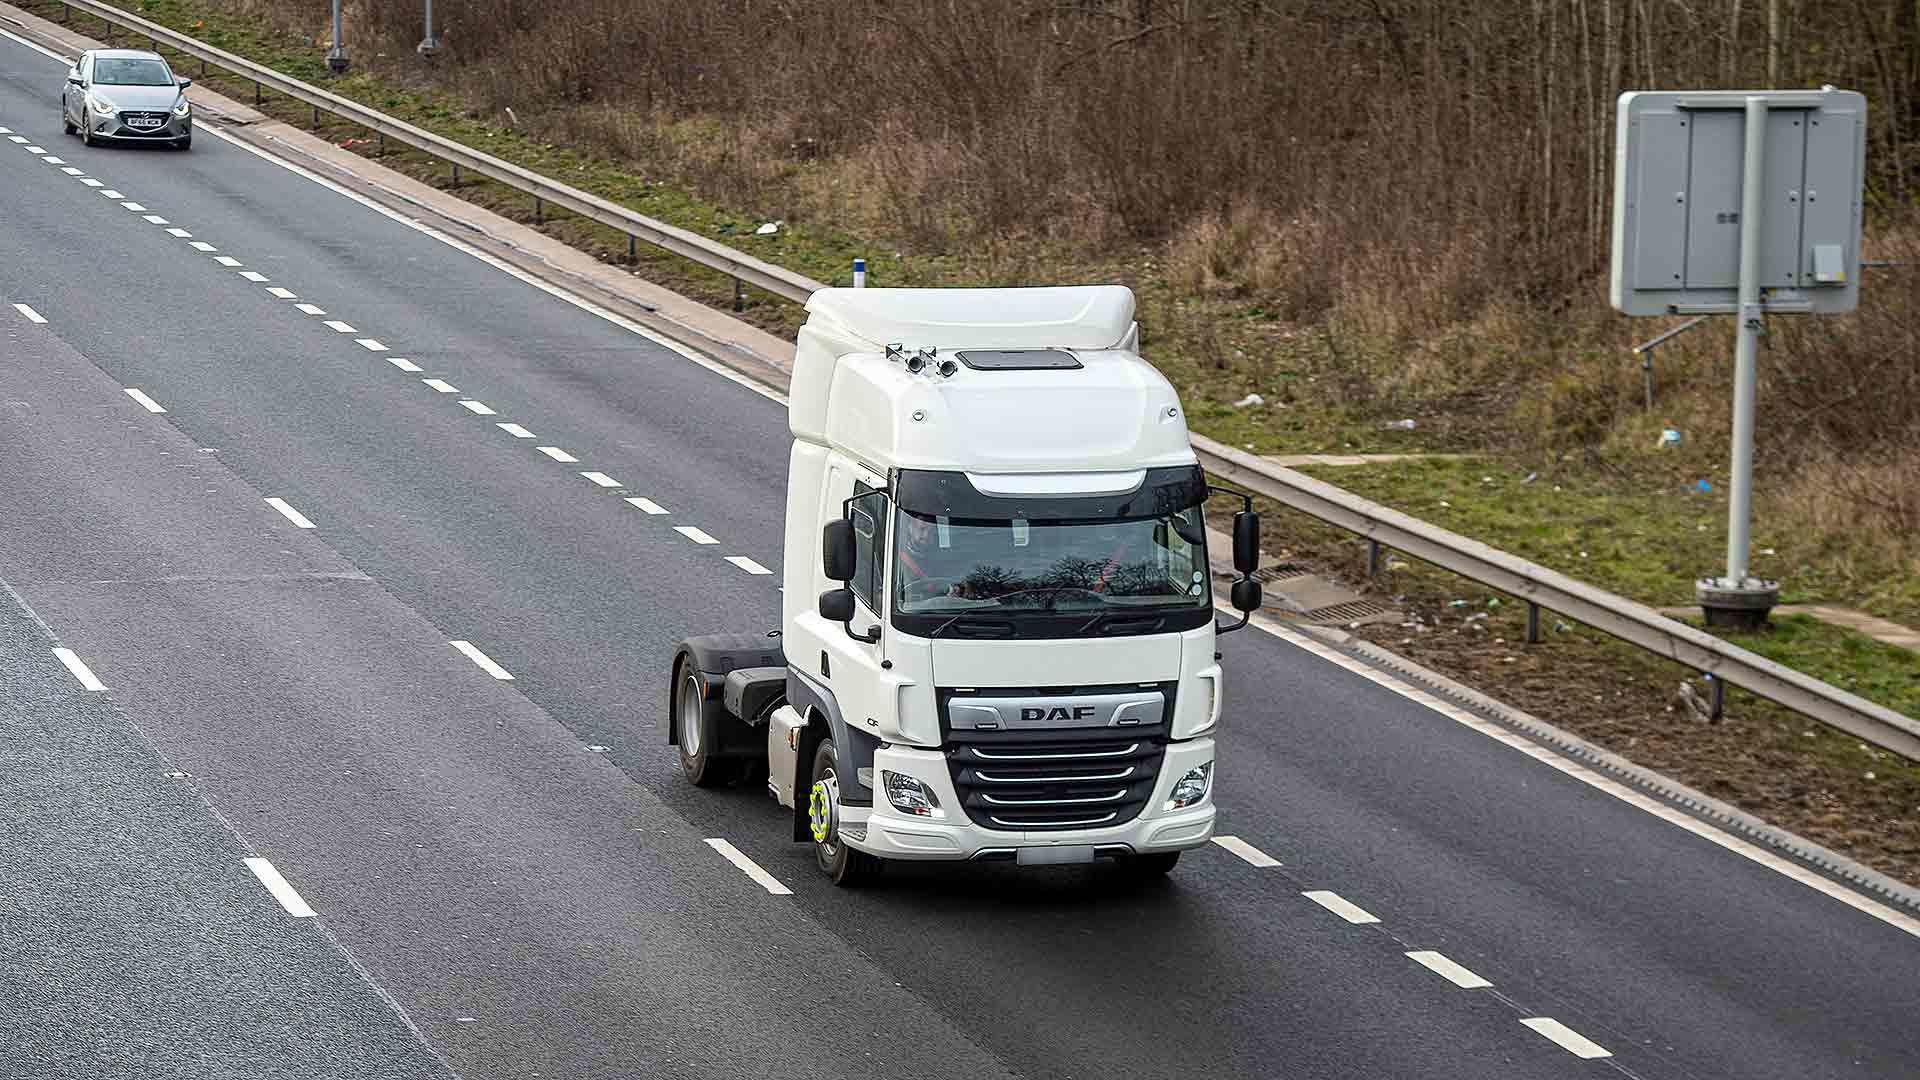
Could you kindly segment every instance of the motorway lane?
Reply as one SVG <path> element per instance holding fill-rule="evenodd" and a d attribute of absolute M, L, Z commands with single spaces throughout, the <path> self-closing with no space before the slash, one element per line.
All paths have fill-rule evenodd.
<path fill-rule="evenodd" d="M 772 588 L 630 526 L 633 512 L 553 467 L 435 396 L 368 389 L 382 362 L 284 312 L 229 304 L 217 273 L 179 286 L 213 299 L 211 314 L 146 329 L 139 349 L 67 318 L 59 331 L 128 385 L 157 386 L 174 422 L 263 489 L 293 491 L 341 554 L 435 624 L 511 628 L 489 651 L 522 677 L 517 688 L 582 735 L 608 742 L 629 774 L 682 812 L 731 836 L 796 887 L 810 914 L 1028 1074 L 1165 1072 L 1200 1045 L 1218 1071 L 1353 1075 L 1493 1075 L 1482 1055 L 1518 1054 L 1521 1072 L 1577 1065 L 1506 1017 L 1477 1017 L 1485 1001 L 1441 1005 L 1431 977 L 1373 939 L 1353 936 L 1283 888 L 1222 856 L 1182 865 L 1175 888 L 1094 904 L 1110 881 L 1096 874 L 1023 875 L 911 870 L 905 886 L 851 899 L 818 883 L 757 794 L 693 792 L 677 784 L 657 735 L 658 664 L 681 630 L 734 627 L 773 613 Z M 1903 1075 L 1912 1047 L 1857 1013 L 1911 1011 L 1912 987 L 1886 959 L 1912 955 L 1911 940 L 1532 764 L 1434 715 L 1258 635 L 1227 639 L 1243 756 L 1222 778 L 1228 824 L 1328 881 L 1460 958 L 1583 1031 L 1657 1043 L 1640 1051 L 1599 1038 L 1646 1075 Z M 292 276 L 324 265 L 322 304 L 470 391 L 571 449 L 590 467 L 679 494 L 659 500 L 723 538 L 748 541 L 777 521 L 783 441 L 776 407 L 279 170 L 204 139 L 223 158 L 199 175 L 168 172 L 189 155 L 109 153 L 85 163 L 103 172 L 138 162 L 143 201 L 195 207 L 201 189 L 225 181 L 248 243 L 308 246 L 247 249 L 217 216 L 198 233 L 308 295 Z M 88 247 L 102 226 L 48 191 L 59 212 L 36 218 L 0 265 Z M 1226 1007 L 1169 1004 L 1164 986 L 1227 987 Z M 505 314 L 483 335 L 466 335 L 450 311 Z M 1819 947 L 1777 949 L 1813 924 Z M 752 554 L 777 566 L 777 537 L 766 535 Z M 9 299 L 30 275 L 0 281 Z M 326 248 L 319 237 L 367 236 Z M 1289 710 L 1236 703 L 1286 700 Z M 1413 1042 L 1405 1058 L 1382 1046 Z"/>

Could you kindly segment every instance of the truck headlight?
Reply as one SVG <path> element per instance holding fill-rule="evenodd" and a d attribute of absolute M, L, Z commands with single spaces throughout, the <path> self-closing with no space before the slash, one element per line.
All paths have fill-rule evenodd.
<path fill-rule="evenodd" d="M 1211 772 L 1213 762 L 1209 761 L 1188 771 L 1173 787 L 1170 798 L 1166 805 L 1166 810 L 1174 810 L 1193 805 L 1205 798 L 1210 788 Z"/>
<path fill-rule="evenodd" d="M 943 817 L 937 797 L 929 787 L 914 777 L 882 769 L 882 786 L 890 804 L 901 813 L 922 817 Z"/>

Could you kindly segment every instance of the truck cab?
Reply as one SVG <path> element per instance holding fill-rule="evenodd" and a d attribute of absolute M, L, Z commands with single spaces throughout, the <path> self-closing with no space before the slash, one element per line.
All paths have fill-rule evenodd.
<path fill-rule="evenodd" d="M 1215 741 L 1222 691 L 1203 507 L 1209 492 L 1172 385 L 1137 355 L 1132 293 L 1120 286 L 1018 289 L 826 289 L 813 294 L 799 338 L 792 385 L 781 630 L 764 638 L 689 639 L 675 660 L 670 731 L 690 778 L 760 776 L 833 880 L 849 885 L 877 873 L 886 860 L 1005 860 L 1033 866 L 1114 857 L 1156 873 L 1212 836 Z M 1249 508 L 1237 515 L 1235 607 L 1258 607 L 1258 586 L 1249 579 L 1258 526 Z"/>

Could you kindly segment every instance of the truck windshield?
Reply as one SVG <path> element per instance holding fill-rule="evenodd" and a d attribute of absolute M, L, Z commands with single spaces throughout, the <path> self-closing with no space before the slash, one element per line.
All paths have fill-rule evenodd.
<path fill-rule="evenodd" d="M 897 514 L 893 599 L 897 613 L 924 616 L 990 615 L 996 618 L 1018 618 L 1024 613 L 1085 615 L 1113 609 L 1146 614 L 1209 608 L 1210 600 L 1201 511 L 1195 507 L 1160 516 L 1096 521 L 952 518 L 900 510 Z"/>

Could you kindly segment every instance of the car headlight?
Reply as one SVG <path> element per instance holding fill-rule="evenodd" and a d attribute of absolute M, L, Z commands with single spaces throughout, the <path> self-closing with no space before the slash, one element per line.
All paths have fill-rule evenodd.
<path fill-rule="evenodd" d="M 87 98 L 87 103 L 90 109 L 96 113 L 109 114 L 116 112 L 115 106 L 105 98 L 90 94 Z"/>
<path fill-rule="evenodd" d="M 944 817 L 936 795 L 929 787 L 914 777 L 882 769 L 882 786 L 889 801 L 895 810 L 905 814 L 922 817 Z"/>
<path fill-rule="evenodd" d="M 1211 773 L 1213 763 L 1209 761 L 1188 771 L 1174 786 L 1166 806 L 1166 810 L 1174 810 L 1193 805 L 1205 798 L 1210 787 Z"/>
<path fill-rule="evenodd" d="M 191 114 L 191 105 L 183 96 L 175 105 L 172 110 L 175 116 L 185 117 Z"/>

